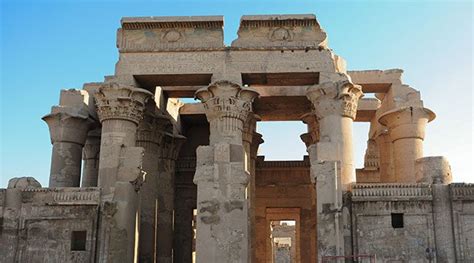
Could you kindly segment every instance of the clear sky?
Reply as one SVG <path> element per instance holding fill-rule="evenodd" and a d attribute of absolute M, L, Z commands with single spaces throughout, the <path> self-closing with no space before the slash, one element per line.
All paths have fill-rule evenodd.
<path fill-rule="evenodd" d="M 40 119 L 58 102 L 60 88 L 81 88 L 84 82 L 102 81 L 104 75 L 113 75 L 118 53 L 115 45 L 116 31 L 122 16 L 225 15 L 225 43 L 229 44 L 235 38 L 240 17 L 245 14 L 285 14 L 314 13 L 329 37 L 329 46 L 339 55 L 347 59 L 349 70 L 401 68 L 405 70 L 404 82 L 421 91 L 425 106 L 437 113 L 437 119 L 428 126 L 425 147 L 425 156 L 446 155 L 451 162 L 455 181 L 474 182 L 473 165 L 473 64 L 473 7 L 471 1 L 282 1 L 233 0 L 143 1 L 41 1 L 2 0 L 1 5 L 1 72 L 0 187 L 5 187 L 9 178 L 23 176 L 34 176 L 46 187 L 49 175 L 51 147 L 47 125 Z M 306 128 L 300 123 L 292 122 L 284 123 L 263 123 L 258 128 L 267 142 L 261 146 L 261 153 L 266 155 L 268 159 L 301 159 L 306 150 L 298 137 Z M 358 167 L 362 166 L 369 125 L 355 124 L 355 147 Z"/>

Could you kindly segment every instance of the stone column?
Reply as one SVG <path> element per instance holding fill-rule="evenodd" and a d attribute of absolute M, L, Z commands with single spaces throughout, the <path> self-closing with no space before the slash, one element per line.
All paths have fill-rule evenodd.
<path fill-rule="evenodd" d="M 98 177 L 99 162 L 100 144 L 100 137 L 101 129 L 96 129 L 89 132 L 83 149 L 83 157 L 84 165 L 81 184 L 81 187 L 97 187 Z"/>
<path fill-rule="evenodd" d="M 79 187 L 80 183 L 82 158 L 82 150 L 85 143 L 87 134 L 93 123 L 86 111 L 78 110 L 68 107 L 56 106 L 52 108 L 52 113 L 41 118 L 48 124 L 53 147 L 52 152 L 49 187 Z"/>
<path fill-rule="evenodd" d="M 102 124 L 100 156 L 100 163 L 98 185 L 103 188 L 105 193 L 109 193 L 117 180 L 117 171 L 119 154 L 117 151 L 121 147 L 134 147 L 136 143 L 136 133 L 138 124 L 143 118 L 144 107 L 145 103 L 152 94 L 146 90 L 114 83 L 105 83 L 94 96 L 95 96 L 97 107 L 97 113 Z"/>
<path fill-rule="evenodd" d="M 450 189 L 449 185 L 452 181 L 452 177 L 451 168 L 447 159 L 441 156 L 437 156 L 435 157 L 425 157 L 416 160 L 416 175 L 417 183 L 427 183 L 432 184 L 433 204 L 433 219 L 436 249 L 436 255 L 438 262 L 456 262 L 455 243 L 454 239 L 452 207 Z"/>
<path fill-rule="evenodd" d="M 158 188 L 159 164 L 158 160 L 164 131 L 162 127 L 169 120 L 163 116 L 158 115 L 151 112 L 146 112 L 143 119 L 138 126 L 136 142 L 137 146 L 144 148 L 143 166 L 142 168 L 145 174 L 145 181 L 139 192 L 140 200 L 140 230 L 139 253 L 139 262 L 155 262 L 155 248 L 157 231 L 158 207 Z"/>
<path fill-rule="evenodd" d="M 210 145 L 197 147 L 197 164 L 194 182 L 197 186 L 197 231 L 196 254 L 198 263 L 217 262 L 248 262 L 250 258 L 248 228 L 248 204 L 245 193 L 249 180 L 249 175 L 244 166 L 244 149 L 242 143 L 242 132 L 244 123 L 252 112 L 252 102 L 258 96 L 257 92 L 251 89 L 242 87 L 238 84 L 223 79 L 212 83 L 209 87 L 198 90 L 195 95 L 204 105 L 206 116 L 210 124 Z"/>
<path fill-rule="evenodd" d="M 329 161 L 341 161 L 342 177 L 341 177 L 343 188 L 347 189 L 348 185 L 355 182 L 355 172 L 353 156 L 353 144 L 352 140 L 353 134 L 353 121 L 356 115 L 359 98 L 363 95 L 360 85 L 355 85 L 346 80 L 335 82 L 326 82 L 312 87 L 308 89 L 307 94 L 308 99 L 312 102 L 319 125 L 319 131 L 320 143 L 318 143 L 317 159 Z"/>
<path fill-rule="evenodd" d="M 376 134 L 375 139 L 377 145 L 379 156 L 380 180 L 381 183 L 395 183 L 396 179 L 394 175 L 393 162 L 393 146 L 392 141 L 389 134 L 388 129 L 382 126 L 382 129 Z"/>
<path fill-rule="evenodd" d="M 257 155 L 259 145 L 263 142 L 261 134 L 256 133 L 256 124 L 260 119 L 259 115 L 251 114 L 250 115 L 246 122 L 244 122 L 243 133 L 243 145 L 245 153 L 245 170 L 250 174 L 249 180 L 249 184 L 247 188 L 247 197 L 249 204 L 249 214 L 248 212 L 249 220 L 249 238 L 250 262 L 255 262 L 255 225 L 255 180 L 255 163 Z"/>
<path fill-rule="evenodd" d="M 423 157 L 423 140 L 424 140 L 426 124 L 435 118 L 435 114 L 431 110 L 420 107 L 404 107 L 392 110 L 385 113 L 379 118 L 379 122 L 389 128 L 390 135 L 393 145 L 394 172 L 396 177 L 396 182 L 401 183 L 415 183 L 415 160 L 419 158 Z"/>
<path fill-rule="evenodd" d="M 157 262 L 172 263 L 173 257 L 173 227 L 174 205 L 176 162 L 181 147 L 186 139 L 184 136 L 179 135 L 175 135 L 171 133 L 165 133 L 161 143 L 160 152 L 158 159 L 158 167 L 159 171 L 157 181 L 157 189 L 158 212 L 156 248 L 157 254 Z"/>
<path fill-rule="evenodd" d="M 197 201 L 185 196 L 188 192 L 194 192 L 191 187 L 181 186 L 183 187 L 177 190 L 184 192 L 177 195 L 175 211 L 175 224 L 174 233 L 175 239 L 173 240 L 174 244 L 174 262 L 179 263 L 192 263 L 193 241 L 194 236 L 192 223 L 193 219 L 193 210 Z"/>
<path fill-rule="evenodd" d="M 301 119 L 307 126 L 308 132 L 301 135 L 300 136 L 301 139 L 305 144 L 307 148 L 311 145 L 315 144 L 320 140 L 319 133 L 319 124 L 318 124 L 316 116 L 314 112 L 313 112 L 305 114 L 301 118 Z"/>
<path fill-rule="evenodd" d="M 100 87 L 99 91 L 95 95 L 98 116 L 102 124 L 99 173 L 98 186 L 103 188 L 103 194 L 101 208 L 103 214 L 101 218 L 102 230 L 99 247 L 98 262 L 134 262 L 137 258 L 139 230 L 139 216 L 138 207 L 139 199 L 137 193 L 140 189 L 143 179 L 141 172 L 142 160 L 144 152 L 143 148 L 135 146 L 137 126 L 143 117 L 144 105 L 152 94 L 145 90 L 116 83 L 106 83 Z"/>

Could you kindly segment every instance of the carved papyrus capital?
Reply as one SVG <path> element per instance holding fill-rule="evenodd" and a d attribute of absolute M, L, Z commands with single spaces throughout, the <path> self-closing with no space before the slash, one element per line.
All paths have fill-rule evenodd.
<path fill-rule="evenodd" d="M 310 87 L 307 91 L 307 97 L 312 103 L 315 109 L 315 112 L 318 120 L 330 115 L 340 115 L 344 117 L 348 117 L 354 120 L 356 116 L 357 108 L 359 99 L 363 96 L 363 93 L 360 85 L 356 85 L 347 80 L 342 81 L 332 82 L 327 82 Z"/>
<path fill-rule="evenodd" d="M 106 83 L 100 87 L 98 92 L 94 94 L 96 102 L 98 115 L 101 122 L 105 120 L 114 119 L 128 120 L 138 124 L 142 119 L 146 101 L 152 96 L 152 93 L 146 90 L 129 86 L 122 85 L 117 83 Z"/>
<path fill-rule="evenodd" d="M 176 160 L 177 160 L 181 147 L 184 143 L 186 141 L 186 137 L 169 133 L 164 133 L 161 144 L 160 149 L 160 153 L 159 157 L 163 159 Z"/>
<path fill-rule="evenodd" d="M 300 136 L 301 140 L 305 143 L 306 147 L 310 147 L 309 146 L 318 142 L 320 138 L 319 133 L 319 124 L 317 120 L 316 116 L 314 112 L 309 113 L 305 114 L 301 117 L 302 122 L 306 124 L 307 124 L 307 128 L 308 132 L 301 135 Z"/>
<path fill-rule="evenodd" d="M 388 127 L 391 139 L 394 141 L 405 138 L 415 138 L 424 139 L 425 133 L 426 124 L 431 121 L 435 118 L 435 114 L 430 110 L 426 108 L 420 107 L 403 107 L 388 111 L 380 116 L 379 123 Z"/>
<path fill-rule="evenodd" d="M 52 144 L 59 142 L 69 142 L 78 144 L 83 145 L 85 144 L 86 138 L 88 132 L 94 124 L 94 121 L 85 115 L 71 112 L 67 112 L 56 110 L 61 107 L 53 107 L 53 113 L 47 115 L 42 118 L 48 125 Z"/>
<path fill-rule="evenodd" d="M 250 154 L 251 159 L 256 159 L 258 154 L 258 151 L 260 144 L 264 143 L 263 137 L 262 134 L 255 132 L 253 134 L 252 142 L 250 146 Z"/>
<path fill-rule="evenodd" d="M 252 111 L 252 106 L 253 100 L 259 95 L 256 91 L 248 88 L 244 88 L 237 84 L 226 80 L 221 80 L 213 83 L 207 87 L 200 89 L 195 93 L 195 97 L 199 99 L 204 105 L 206 116 L 210 124 L 211 136 L 211 144 L 221 141 L 227 141 L 225 140 L 235 141 L 235 143 L 242 143 L 241 139 L 244 123 L 247 119 Z"/>
<path fill-rule="evenodd" d="M 243 128 L 243 133 L 242 137 L 243 141 L 248 143 L 251 144 L 253 139 L 256 128 L 256 123 L 261 120 L 260 116 L 259 116 L 255 114 L 249 114 L 248 118 L 244 121 Z"/>
<path fill-rule="evenodd" d="M 145 112 L 144 117 L 140 122 L 137 129 L 137 137 L 136 141 L 139 146 L 145 146 L 149 143 L 155 144 L 157 145 L 161 145 L 164 136 L 167 131 L 172 131 L 172 125 L 169 118 L 162 114 L 158 114 L 149 112 Z M 171 130 L 169 129 L 171 125 Z"/>
<path fill-rule="evenodd" d="M 88 132 L 85 144 L 83 148 L 83 160 L 87 160 L 94 159 L 98 160 L 99 158 L 100 147 L 101 141 L 100 142 L 101 134 L 101 129 L 96 129 Z"/>

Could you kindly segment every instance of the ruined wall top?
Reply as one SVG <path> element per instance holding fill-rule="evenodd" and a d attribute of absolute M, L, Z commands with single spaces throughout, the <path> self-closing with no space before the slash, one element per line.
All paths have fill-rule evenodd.
<path fill-rule="evenodd" d="M 232 47 L 245 48 L 276 48 L 280 47 L 293 48 L 327 48 L 327 35 L 321 28 L 317 20 L 315 15 L 309 14 L 301 15 L 262 15 L 242 16 L 238 33 L 238 39 L 232 42 Z"/>
<path fill-rule="evenodd" d="M 117 46 L 120 52 L 146 52 L 215 50 L 234 49 L 272 49 L 276 48 L 295 49 L 314 49 L 327 47 L 327 35 L 321 28 L 315 16 L 311 14 L 302 15 L 262 15 L 242 16 L 238 32 L 239 38 L 233 41 L 231 47 L 225 47 L 223 29 L 224 21 L 222 16 L 186 16 L 164 17 L 126 17 L 121 19 L 121 26 L 117 34 Z"/>
<path fill-rule="evenodd" d="M 117 31 L 117 46 L 120 52 L 139 52 L 200 50 L 208 50 L 221 49 L 224 47 L 223 40 L 223 16 L 177 16 L 175 17 L 128 17 L 122 18 L 121 23 L 122 27 Z"/>

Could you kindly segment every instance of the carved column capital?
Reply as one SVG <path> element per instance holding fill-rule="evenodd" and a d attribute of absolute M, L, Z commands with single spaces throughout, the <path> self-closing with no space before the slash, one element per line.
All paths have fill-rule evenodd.
<path fill-rule="evenodd" d="M 172 130 L 172 125 L 168 117 L 162 114 L 158 114 L 149 112 L 145 112 L 144 117 L 140 122 L 137 129 L 137 142 L 141 147 L 149 143 L 155 144 L 157 145 L 161 145 L 164 137 L 165 133 Z"/>
<path fill-rule="evenodd" d="M 96 159 L 98 160 L 99 158 L 100 147 L 101 129 L 96 129 L 88 132 L 86 142 L 83 148 L 83 160 Z"/>
<path fill-rule="evenodd" d="M 256 123 L 261 120 L 260 116 L 259 116 L 255 114 L 249 114 L 248 118 L 244 121 L 243 128 L 243 132 L 242 137 L 243 141 L 248 143 L 251 144 L 253 139 L 256 128 Z"/>
<path fill-rule="evenodd" d="M 305 114 L 301 117 L 302 122 L 306 124 L 307 124 L 307 128 L 308 132 L 301 135 L 300 136 L 301 140 L 305 143 L 306 147 L 310 147 L 309 146 L 318 142 L 320 138 L 319 131 L 319 124 L 317 120 L 317 118 L 314 112 L 309 113 Z"/>
<path fill-rule="evenodd" d="M 52 144 L 59 142 L 69 142 L 84 145 L 86 138 L 88 132 L 94 124 L 94 121 L 87 116 L 87 115 L 76 112 L 70 111 L 60 106 L 56 106 L 58 107 L 53 107 L 52 113 L 47 115 L 42 118 L 48 125 Z"/>
<path fill-rule="evenodd" d="M 186 141 L 186 137 L 185 137 L 181 135 L 176 135 L 169 133 L 165 132 L 163 136 L 160 149 L 160 158 L 165 159 L 173 160 L 177 160 L 181 147 L 184 143 Z"/>
<path fill-rule="evenodd" d="M 330 115 L 339 115 L 350 118 L 354 120 L 356 116 L 357 108 L 359 99 L 363 96 L 361 86 L 353 84 L 347 80 L 342 81 L 332 82 L 327 82 L 310 87 L 307 91 L 307 97 L 312 103 L 315 109 L 315 112 L 318 120 Z"/>
<path fill-rule="evenodd" d="M 435 114 L 430 110 L 426 108 L 420 107 L 414 107 L 410 106 L 408 107 L 403 107 L 397 108 L 393 110 L 388 111 L 382 115 L 379 119 L 379 123 L 383 125 L 388 127 L 391 139 L 394 141 L 405 138 L 418 138 L 423 140 L 425 136 L 425 132 L 426 124 L 431 121 L 435 118 Z"/>
<path fill-rule="evenodd" d="M 212 84 L 205 88 L 200 89 L 195 93 L 195 97 L 199 99 L 204 105 L 206 116 L 210 124 L 211 134 L 211 144 L 216 143 L 215 139 L 235 141 L 237 143 L 242 143 L 241 139 L 244 123 L 247 119 L 252 111 L 252 104 L 254 99 L 258 96 L 258 92 L 252 89 L 242 87 L 236 83 L 225 80 L 221 80 L 212 83 Z M 237 138 L 240 139 L 239 142 L 237 142 Z"/>
<path fill-rule="evenodd" d="M 256 159 L 258 154 L 258 149 L 260 144 L 264 143 L 263 137 L 262 134 L 255 132 L 253 132 L 252 138 L 252 142 L 250 145 L 250 154 L 251 159 Z"/>
<path fill-rule="evenodd" d="M 138 124 L 142 119 L 146 101 L 152 96 L 152 93 L 146 90 L 116 83 L 105 83 L 100 87 L 98 92 L 94 94 L 96 102 L 98 115 L 101 122 L 111 119 L 127 120 L 133 122 L 138 125 Z"/>

